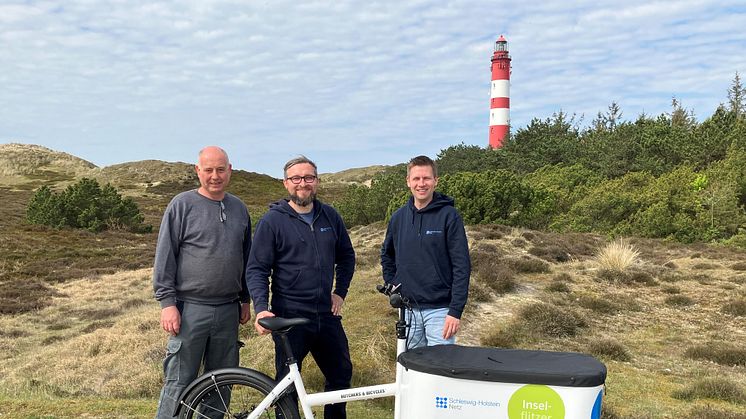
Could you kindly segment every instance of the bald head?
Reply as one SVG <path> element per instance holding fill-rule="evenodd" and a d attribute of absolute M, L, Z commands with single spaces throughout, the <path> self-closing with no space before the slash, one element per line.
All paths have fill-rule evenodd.
<path fill-rule="evenodd" d="M 208 146 L 200 150 L 198 157 L 198 162 L 201 162 L 203 156 L 212 158 L 216 157 L 225 159 L 226 164 L 230 165 L 229 159 L 227 153 L 221 148 L 217 146 Z"/>
<path fill-rule="evenodd" d="M 200 181 L 199 193 L 211 199 L 220 201 L 224 198 L 225 190 L 229 183 L 232 169 L 228 159 L 227 153 L 221 148 L 216 146 L 208 146 L 201 150 L 198 157 L 198 162 L 195 168 L 197 174 Z"/>

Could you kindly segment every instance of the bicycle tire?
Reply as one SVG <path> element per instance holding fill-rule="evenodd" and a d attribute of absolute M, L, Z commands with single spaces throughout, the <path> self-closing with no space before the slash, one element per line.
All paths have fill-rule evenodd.
<path fill-rule="evenodd" d="M 217 373 L 206 377 L 185 396 L 180 417 L 185 419 L 222 418 L 230 418 L 237 419 L 246 418 L 277 384 L 267 376 L 257 371 L 247 369 L 243 372 L 229 372 Z M 284 395 L 268 408 L 261 417 L 269 419 L 279 418 L 292 419 L 301 419 L 295 400 L 288 395 Z"/>

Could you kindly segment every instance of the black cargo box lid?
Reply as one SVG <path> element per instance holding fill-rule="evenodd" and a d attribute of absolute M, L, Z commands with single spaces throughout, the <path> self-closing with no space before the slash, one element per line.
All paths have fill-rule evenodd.
<path fill-rule="evenodd" d="M 522 384 L 534 384 L 576 387 L 593 387 L 604 384 L 607 372 L 605 365 L 590 355 L 578 353 L 460 346 L 461 345 L 437 345 L 414 349 L 401 354 L 397 359 L 405 368 L 420 372 L 459 379 Z"/>

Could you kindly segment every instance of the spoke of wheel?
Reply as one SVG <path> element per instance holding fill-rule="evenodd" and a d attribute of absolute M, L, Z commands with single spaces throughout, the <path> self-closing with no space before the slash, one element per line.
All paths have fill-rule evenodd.
<path fill-rule="evenodd" d="M 182 401 L 181 400 L 180 404 L 189 410 L 204 418 L 210 419 L 209 417 L 199 412 L 195 409 L 188 405 Z"/>
<path fill-rule="evenodd" d="M 225 409 L 224 413 L 229 414 L 227 415 L 232 416 L 232 414 L 223 397 L 219 387 L 218 388 L 217 383 L 214 375 L 212 375 L 211 378 L 216 388 L 216 390 Z M 217 412 L 217 409 L 213 409 L 216 410 Z"/>

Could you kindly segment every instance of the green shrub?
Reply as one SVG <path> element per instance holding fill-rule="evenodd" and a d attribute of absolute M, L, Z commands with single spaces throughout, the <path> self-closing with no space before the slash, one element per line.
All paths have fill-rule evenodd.
<path fill-rule="evenodd" d="M 56 228 L 68 227 L 84 229 L 95 232 L 106 230 L 126 230 L 134 232 L 150 232 L 152 227 L 143 223 L 144 218 L 135 202 L 129 197 L 123 198 L 114 187 L 107 183 L 102 189 L 96 180 L 84 178 L 59 193 L 55 193 L 45 186 L 36 191 L 27 207 L 27 221 L 32 224 L 46 225 Z"/>

